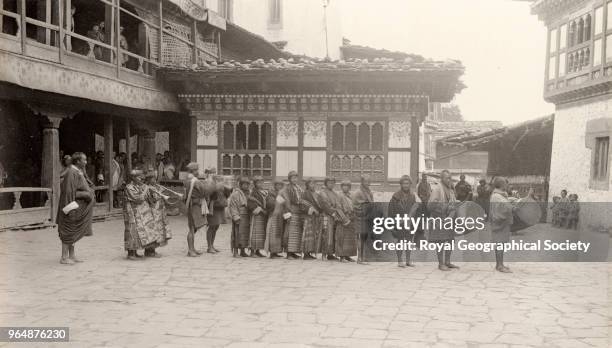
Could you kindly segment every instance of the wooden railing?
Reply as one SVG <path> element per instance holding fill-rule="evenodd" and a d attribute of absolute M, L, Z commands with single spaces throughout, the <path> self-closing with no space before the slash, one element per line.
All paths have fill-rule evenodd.
<path fill-rule="evenodd" d="M 49 188 L 27 187 L 10 187 L 6 188 L 0 188 L 0 194 L 12 194 L 14 199 L 12 209 L 4 210 L 0 210 L 0 230 L 10 228 L 30 225 L 43 224 L 48 224 L 52 219 L 53 205 L 56 204 L 53 200 L 52 190 Z M 46 194 L 46 199 L 42 207 L 35 207 L 23 208 L 21 202 L 21 197 L 23 192 L 40 192 Z"/>

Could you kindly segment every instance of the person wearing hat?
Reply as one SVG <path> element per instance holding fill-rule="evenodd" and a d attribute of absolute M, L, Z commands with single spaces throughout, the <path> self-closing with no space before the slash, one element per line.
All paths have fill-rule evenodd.
<path fill-rule="evenodd" d="M 262 176 L 257 176 L 253 178 L 253 189 L 247 199 L 247 205 L 248 211 L 251 217 L 250 226 L 250 231 L 249 246 L 251 250 L 251 256 L 264 257 L 259 250 L 264 249 L 266 236 L 266 228 L 268 216 L 268 198 L 267 200 L 268 191 L 264 189 L 264 182 Z"/>
<path fill-rule="evenodd" d="M 264 248 L 268 253 L 269 258 L 275 258 L 280 257 L 279 253 L 283 252 L 283 233 L 285 220 L 283 216 L 286 212 L 286 199 L 284 187 L 284 182 L 277 180 L 279 181 L 274 181 L 272 189 L 268 191 L 267 201 L 268 217 L 266 228 L 266 236 L 264 246 Z"/>
<path fill-rule="evenodd" d="M 147 200 L 154 220 L 154 228 L 159 230 L 160 239 L 146 246 L 144 253 L 145 257 L 154 257 L 158 258 L 162 256 L 156 252 L 156 248 L 165 246 L 171 237 L 171 232 L 168 226 L 166 210 L 166 203 L 169 197 L 165 195 L 158 189 L 157 180 L 157 173 L 153 171 L 148 171 L 145 177 L 145 183 L 148 187 L 148 196 Z"/>
<path fill-rule="evenodd" d="M 209 204 L 211 208 L 208 217 L 207 215 L 208 225 L 207 233 L 206 237 L 208 246 L 207 251 L 209 253 L 216 253 L 220 251 L 214 247 L 214 243 L 216 238 L 216 234 L 220 224 L 226 224 L 226 216 L 225 211 L 228 204 L 228 199 L 231 194 L 232 190 L 231 188 L 226 186 L 223 182 L 223 177 L 219 175 L 214 175 L 213 180 L 215 183 L 215 191 L 210 194 L 210 202 Z"/>
<path fill-rule="evenodd" d="M 188 248 L 188 252 L 187 256 L 192 257 L 200 256 L 203 253 L 195 248 L 195 233 L 207 223 L 206 218 L 204 214 L 207 210 L 206 188 L 203 182 L 198 179 L 199 171 L 199 167 L 198 163 L 192 162 L 186 166 L 188 173 L 188 177 L 184 184 L 187 194 L 186 193 L 185 203 L 187 210 L 186 214 L 188 219 L 188 227 L 189 229 L 187 237 Z"/>
<path fill-rule="evenodd" d="M 479 180 L 479 184 L 477 187 L 477 196 L 476 201 L 484 210 L 487 215 L 489 212 L 489 203 L 491 194 L 491 190 L 489 186 L 484 178 L 483 178 Z"/>
<path fill-rule="evenodd" d="M 249 247 L 250 225 L 250 218 L 247 206 L 248 201 L 247 198 L 249 195 L 250 181 L 245 177 L 241 177 L 238 181 L 238 189 L 235 189 L 230 196 L 228 201 L 229 213 L 232 219 L 232 232 L 231 245 L 234 258 L 238 256 L 238 252 L 241 257 L 246 257 L 245 248 Z"/>
<path fill-rule="evenodd" d="M 136 251 L 150 247 L 155 243 L 163 240 L 163 235 L 160 229 L 155 226 L 153 214 L 148 202 L 149 196 L 149 188 L 144 182 L 145 176 L 142 170 L 134 170 L 130 173 L 131 181 L 126 186 L 125 190 L 123 211 L 125 228 L 124 233 L 124 246 L 127 252 L 127 258 L 130 260 L 136 260 L 142 257 Z"/>
<path fill-rule="evenodd" d="M 334 188 L 336 181 L 334 177 L 326 177 L 324 180 L 324 187 L 319 193 L 320 200 L 322 232 L 318 241 L 318 246 L 317 251 L 322 254 L 322 259 L 333 260 L 338 259 L 334 256 L 335 250 L 335 238 L 337 226 L 340 222 L 340 198 L 334 190 Z"/>
<path fill-rule="evenodd" d="M 289 183 L 285 189 L 287 197 L 287 208 L 288 212 L 284 215 L 287 219 L 285 226 L 286 241 L 287 259 L 297 259 L 300 257 L 296 254 L 301 253 L 303 226 L 303 217 L 301 213 L 301 207 L 304 191 L 298 184 L 299 176 L 296 171 L 290 171 L 288 174 Z"/>
<path fill-rule="evenodd" d="M 498 176 L 493 179 L 493 191 L 490 200 L 490 214 L 491 238 L 493 243 L 509 243 L 511 234 L 511 227 L 514 221 L 514 210 L 517 208 L 509 201 L 507 191 L 508 182 L 504 177 Z M 512 273 L 510 269 L 503 264 L 503 257 L 504 251 L 495 249 L 496 265 L 495 269 L 502 273 Z"/>
<path fill-rule="evenodd" d="M 398 216 L 403 218 L 404 216 L 415 217 L 416 215 L 421 201 L 415 193 L 411 191 L 412 180 L 409 175 L 405 175 L 400 178 L 400 190 L 394 193 L 388 205 L 388 216 L 395 219 Z M 405 241 L 413 242 L 414 240 L 416 231 L 412 231 L 404 229 L 393 229 L 392 233 L 399 243 Z M 414 265 L 410 260 L 410 250 L 396 250 L 399 267 L 405 267 L 401 257 L 405 252 L 405 266 L 414 267 Z"/>
<path fill-rule="evenodd" d="M 447 170 L 443 170 L 440 175 L 440 183 L 434 186 L 428 205 L 428 210 L 431 217 L 435 218 L 446 219 L 447 217 L 454 218 L 456 213 L 455 210 L 457 201 L 454 190 L 451 185 L 451 173 Z M 437 229 L 434 223 L 434 227 L 429 230 L 429 240 L 438 243 L 442 248 L 437 252 L 437 256 L 439 264 L 438 268 L 442 271 L 447 271 L 460 268 L 450 262 L 455 233 L 453 229 L 446 228 L 440 225 Z"/>
<path fill-rule="evenodd" d="M 355 230 L 355 217 L 351 191 L 352 185 L 351 180 L 343 180 L 340 185 L 341 189 L 341 193 L 338 195 L 339 199 L 339 208 L 343 215 L 344 222 L 337 224 L 335 240 L 335 249 L 336 255 L 342 260 L 352 262 L 356 261 L 350 257 L 356 255 L 357 255 L 357 240 Z"/>
<path fill-rule="evenodd" d="M 322 209 L 321 209 L 319 196 L 316 190 L 316 182 L 312 179 L 305 180 L 305 189 L 301 203 L 301 211 L 303 218 L 303 229 L 301 251 L 302 251 L 304 260 L 317 258 L 311 254 L 317 252 L 317 242 L 321 237 L 322 227 L 321 216 L 320 216 Z"/>
<path fill-rule="evenodd" d="M 356 216 L 355 223 L 355 232 L 358 236 L 357 253 L 357 263 L 362 264 L 367 264 L 364 259 L 365 243 L 369 234 L 370 224 L 370 220 L 374 212 L 372 211 L 374 202 L 373 195 L 370 188 L 370 177 L 364 174 L 360 179 L 361 183 L 359 189 L 353 193 L 352 198 L 355 215 Z"/>

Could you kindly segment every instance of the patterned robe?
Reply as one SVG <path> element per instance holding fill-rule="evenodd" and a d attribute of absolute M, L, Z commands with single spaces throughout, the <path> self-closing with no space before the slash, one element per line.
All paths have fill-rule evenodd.
<path fill-rule="evenodd" d="M 338 223 L 337 219 L 338 217 L 338 210 L 340 210 L 340 198 L 336 192 L 326 187 L 319 192 L 320 200 L 320 204 L 322 212 L 321 219 L 322 217 L 322 232 L 318 241 L 318 252 L 319 252 L 325 255 L 330 255 L 335 253 L 335 244 L 336 231 Z"/>
<path fill-rule="evenodd" d="M 268 216 L 268 212 L 267 208 L 268 200 L 267 201 L 268 192 L 264 190 L 260 190 L 254 189 L 251 194 L 247 199 L 247 204 L 248 212 L 251 217 L 250 224 L 249 247 L 253 249 L 263 249 L 265 245 L 266 233 L 266 228 Z M 259 207 L 262 211 L 255 215 L 254 211 Z"/>
<path fill-rule="evenodd" d="M 247 200 L 248 192 L 245 192 L 240 189 L 235 189 L 230 196 L 228 201 L 229 213 L 232 218 L 233 223 L 232 236 L 232 248 L 245 248 L 249 247 L 250 225 L 250 219 L 247 207 Z M 239 220 L 239 222 L 235 221 Z"/>
<path fill-rule="evenodd" d="M 345 216 L 351 220 L 351 223 L 347 225 L 337 224 L 335 239 L 335 255 L 338 257 L 353 256 L 357 254 L 357 242 L 355 228 L 355 221 L 356 219 L 353 208 L 353 203 L 350 194 L 345 194 L 343 193 L 338 195 L 339 209 L 343 212 Z"/>
<path fill-rule="evenodd" d="M 317 252 L 317 242 L 320 238 L 322 227 L 321 218 L 320 214 L 321 210 L 318 194 L 314 191 L 306 190 L 303 195 L 303 198 L 300 204 L 302 213 L 304 217 L 301 248 L 303 252 L 308 253 Z M 315 210 L 312 215 L 308 214 L 311 207 Z"/>
<path fill-rule="evenodd" d="M 161 229 L 156 225 L 156 221 L 148 201 L 149 193 L 148 187 L 144 184 L 128 183 L 125 189 L 125 199 L 123 211 L 125 228 L 124 235 L 124 242 L 125 250 L 137 250 L 148 247 L 157 242 L 163 242 L 163 234 Z"/>
<path fill-rule="evenodd" d="M 454 218 L 454 210 L 456 201 L 455 194 L 452 188 L 446 186 L 442 183 L 438 183 L 433 189 L 428 205 L 428 211 L 430 212 L 430 216 L 434 218 L 441 218 L 443 221 L 446 217 L 450 217 Z M 438 224 L 437 228 L 431 228 L 429 231 L 429 240 L 434 241 L 442 241 L 453 240 L 455 235 L 453 229 L 445 229 Z"/>
<path fill-rule="evenodd" d="M 81 170 L 74 166 L 70 166 L 66 172 L 60 186 L 60 194 L 57 217 L 59 239 L 65 244 L 73 244 L 80 240 L 83 236 L 92 234 L 92 228 L 93 206 L 95 202 L 94 192 L 91 186 L 93 186 L 88 180 L 86 176 Z M 66 214 L 61 210 L 67 205 L 74 201 L 78 202 L 78 208 L 73 210 Z M 91 198 L 88 203 L 82 199 L 77 198 L 78 192 L 88 192 Z"/>
<path fill-rule="evenodd" d="M 289 184 L 285 189 L 285 193 L 287 197 L 287 210 L 291 213 L 291 217 L 285 224 L 285 231 L 287 243 L 286 246 L 288 252 L 293 253 L 297 253 L 301 252 L 303 225 L 303 217 L 301 213 L 300 205 L 302 201 L 303 194 L 303 190 L 300 186 L 293 184 Z"/>
<path fill-rule="evenodd" d="M 286 196 L 284 196 L 284 189 L 277 193 L 278 192 L 271 190 L 267 198 L 268 218 L 266 229 L 266 238 L 264 248 L 267 251 L 271 253 L 279 253 L 283 251 L 283 237 L 285 220 L 284 222 L 283 214 L 287 212 L 286 202 L 287 202 Z"/>
<path fill-rule="evenodd" d="M 166 208 L 165 203 L 162 197 L 156 192 L 149 190 L 149 194 L 147 198 L 154 220 L 155 228 L 159 230 L 161 236 L 160 240 L 156 241 L 154 247 L 158 247 L 167 245 L 167 241 L 172 237 L 170 229 L 168 225 L 167 218 Z"/>

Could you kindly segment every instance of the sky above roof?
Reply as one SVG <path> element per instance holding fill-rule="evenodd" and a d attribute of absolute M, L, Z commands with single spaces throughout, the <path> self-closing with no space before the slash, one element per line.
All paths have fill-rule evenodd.
<path fill-rule="evenodd" d="M 542 100 L 545 64 L 546 28 L 535 16 L 531 15 L 529 2 L 504 0 L 337 0 L 340 4 L 343 35 L 356 44 L 420 54 L 426 57 L 442 60 L 448 58 L 461 60 L 466 68 L 462 81 L 468 86 L 452 101 L 460 106 L 466 120 L 499 120 L 506 125 L 539 117 L 554 112 L 554 106 Z"/>

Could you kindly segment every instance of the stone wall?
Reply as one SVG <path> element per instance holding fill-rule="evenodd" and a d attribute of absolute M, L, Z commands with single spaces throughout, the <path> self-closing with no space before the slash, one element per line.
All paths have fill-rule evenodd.
<path fill-rule="evenodd" d="M 591 149 L 587 148 L 585 143 L 586 125 L 589 120 L 605 117 L 612 117 L 612 93 L 605 96 L 565 105 L 559 105 L 556 110 L 551 161 L 549 201 L 554 196 L 559 196 L 561 189 L 567 189 L 569 193 L 575 193 L 579 195 L 579 200 L 587 204 L 583 204 L 580 219 L 583 226 L 612 228 L 612 216 L 608 208 L 612 205 L 612 191 L 594 190 L 588 187 L 591 173 Z"/>

